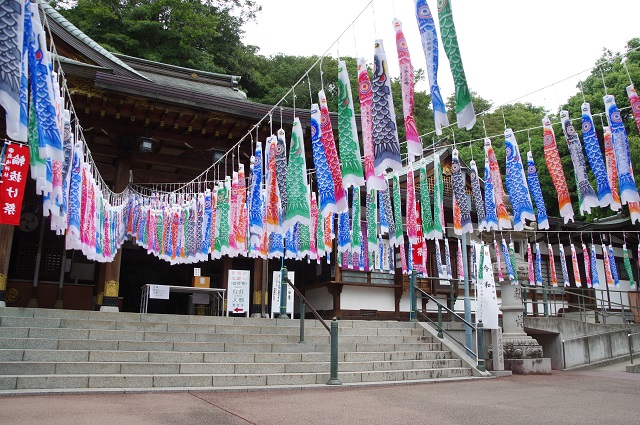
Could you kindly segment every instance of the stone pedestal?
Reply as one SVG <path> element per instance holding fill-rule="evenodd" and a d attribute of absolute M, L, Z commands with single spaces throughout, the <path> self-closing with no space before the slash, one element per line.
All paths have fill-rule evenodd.
<path fill-rule="evenodd" d="M 505 369 L 510 370 L 516 374 L 551 374 L 551 363 L 549 358 L 543 358 L 543 350 L 539 343 L 533 338 L 527 335 L 524 331 L 524 308 L 521 298 L 521 288 L 504 281 L 501 285 L 501 296 L 502 304 L 500 307 L 503 319 L 503 331 L 502 338 Z"/>

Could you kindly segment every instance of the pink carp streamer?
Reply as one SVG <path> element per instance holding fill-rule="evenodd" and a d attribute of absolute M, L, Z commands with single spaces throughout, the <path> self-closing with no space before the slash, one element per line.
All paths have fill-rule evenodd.
<path fill-rule="evenodd" d="M 417 157 L 422 156 L 422 145 L 420 140 L 416 123 L 413 115 L 414 105 L 414 72 L 408 47 L 402 28 L 402 24 L 398 19 L 394 19 L 393 24 L 396 34 L 396 44 L 399 63 L 405 128 L 405 136 L 407 143 L 407 149 L 409 161 L 413 161 Z"/>

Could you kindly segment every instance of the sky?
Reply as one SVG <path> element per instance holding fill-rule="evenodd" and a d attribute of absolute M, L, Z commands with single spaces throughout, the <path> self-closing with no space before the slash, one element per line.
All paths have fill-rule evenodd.
<path fill-rule="evenodd" d="M 494 107 L 518 101 L 546 107 L 552 113 L 578 90 L 579 81 L 585 79 L 605 48 L 614 52 L 624 52 L 627 40 L 640 36 L 640 0 L 539 0 L 535 1 L 513 0 L 452 0 L 452 9 L 463 64 L 470 89 L 493 103 Z M 306 56 L 327 54 L 331 56 L 361 56 L 372 63 L 374 41 L 382 38 L 389 64 L 390 76 L 399 76 L 394 30 L 391 24 L 394 16 L 401 20 L 414 68 L 427 68 L 414 11 L 414 0 L 325 0 L 318 2 L 303 0 L 256 0 L 263 8 L 257 15 L 257 21 L 246 26 L 243 43 L 258 46 L 260 54 L 267 56 L 282 53 L 289 55 Z M 442 94 L 445 99 L 453 93 L 454 87 L 447 59 L 441 48 L 438 78 Z M 428 0 L 431 10 L 437 16 L 437 0 Z M 417 90 L 428 90 L 428 84 L 422 84 Z"/>

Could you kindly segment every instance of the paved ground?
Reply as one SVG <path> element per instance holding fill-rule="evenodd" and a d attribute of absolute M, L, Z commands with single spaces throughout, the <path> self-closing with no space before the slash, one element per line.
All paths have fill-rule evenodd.
<path fill-rule="evenodd" d="M 59 425 L 80 424 L 87 425 L 120 424 L 135 425 L 158 424 L 280 424 L 378 424 L 387 423 L 430 424 L 474 424 L 478 423 L 505 424 L 595 424 L 638 423 L 640 416 L 640 374 L 624 372 L 624 363 L 588 371 L 555 372 L 549 376 L 512 376 L 495 379 L 426 384 L 370 387 L 329 387 L 311 390 L 278 390 L 243 392 L 193 392 L 169 393 L 68 395 L 0 397 L 0 423 L 25 425 L 36 424 Z"/>

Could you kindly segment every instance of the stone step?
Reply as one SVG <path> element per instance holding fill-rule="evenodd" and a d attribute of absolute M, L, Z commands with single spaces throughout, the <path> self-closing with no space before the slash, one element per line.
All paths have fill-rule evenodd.
<path fill-rule="evenodd" d="M 11 328 L 43 328 L 48 329 L 57 328 L 87 330 L 93 330 L 92 335 L 100 335 L 100 332 L 118 334 L 114 331 L 164 332 L 177 333 L 258 334 L 274 334 L 299 335 L 299 326 L 251 325 L 235 325 L 231 322 L 214 324 L 195 324 L 156 322 L 140 322 L 112 320 L 89 320 L 62 318 L 39 318 L 6 316 L 0 318 L 0 336 L 11 336 Z M 424 335 L 424 329 L 418 329 L 414 327 L 407 327 L 391 328 L 387 327 L 377 328 L 373 327 L 343 326 L 339 327 L 340 335 L 351 336 L 401 336 Z M 305 325 L 305 335 L 312 336 L 323 336 L 328 334 L 324 328 L 315 326 L 315 321 L 306 320 Z M 141 336 L 134 335 L 127 339 L 141 339 Z M 223 318 L 228 321 L 231 319 Z"/>
<path fill-rule="evenodd" d="M 128 375 L 151 374 L 246 374 L 325 373 L 330 367 L 329 362 L 255 363 L 251 362 L 221 363 L 198 362 L 194 363 L 137 361 L 112 361 L 85 361 L 75 362 L 53 361 L 49 362 L 39 361 L 0 361 L 0 375 L 52 375 L 57 374 L 72 375 L 95 374 L 123 374 Z M 462 367 L 460 359 L 449 359 L 447 360 L 429 360 L 342 362 L 339 367 L 341 372 L 386 371 Z"/>
<path fill-rule="evenodd" d="M 143 341 L 124 339 L 97 339 L 66 339 L 44 338 L 0 338 L 0 349 L 49 349 L 72 350 L 114 350 L 137 351 L 209 351 L 232 352 L 307 352 L 311 351 L 326 352 L 330 350 L 329 340 L 323 343 L 307 342 L 303 343 L 283 342 L 217 342 L 195 341 L 163 341 L 147 340 Z M 372 342 L 353 342 L 339 340 L 339 350 L 344 352 L 353 351 L 433 351 L 442 349 L 442 343 L 432 343 L 402 342 L 398 343 Z M 108 334 L 103 336 L 112 338 L 119 335 Z M 97 331 L 101 332 L 120 332 L 118 331 Z"/>
<path fill-rule="evenodd" d="M 20 361 L 35 362 L 156 362 L 178 363 L 183 362 L 224 363 L 284 363 L 327 362 L 331 359 L 329 352 L 278 353 L 204 352 L 152 351 L 102 350 L 88 350 L 0 349 L 0 362 L 16 362 Z M 447 351 L 410 351 L 406 352 L 338 352 L 338 362 L 370 362 L 426 360 L 430 361 L 452 359 L 451 353 Z"/>
<path fill-rule="evenodd" d="M 246 333 L 203 333 L 160 331 L 141 331 L 109 330 L 101 328 L 82 329 L 68 328 L 48 328 L 0 327 L 0 338 L 30 338 L 116 340 L 149 341 L 200 342 L 294 343 L 298 343 L 299 339 L 299 334 L 290 335 L 286 334 Z M 405 335 L 339 335 L 340 344 L 351 343 L 383 343 L 387 344 L 423 342 L 428 343 L 434 340 L 429 336 Z M 305 335 L 305 341 L 309 343 L 322 343 L 327 344 L 331 341 L 329 335 L 325 332 L 318 335 Z"/>
<path fill-rule="evenodd" d="M 299 327 L 299 319 L 279 319 L 209 316 L 197 316 L 158 314 L 148 313 L 150 314 L 115 312 L 83 311 L 48 309 L 35 309 L 11 307 L 1 307 L 0 312 L 0 326 L 13 326 L 12 323 L 18 323 L 25 320 L 32 324 L 26 327 L 60 327 L 60 321 L 65 320 L 72 321 L 99 322 L 181 324 L 247 326 L 255 326 L 262 327 L 269 326 L 295 328 Z M 339 320 L 339 328 L 408 329 L 417 328 L 414 322 L 377 321 Z M 306 319 L 305 324 L 306 329 L 315 327 L 324 329 L 320 322 L 312 319 Z M 112 329 L 109 324 L 107 329 Z"/>
<path fill-rule="evenodd" d="M 283 385 L 308 385 L 325 384 L 329 378 L 329 373 L 289 373 L 219 374 L 197 374 L 92 374 L 6 375 L 0 376 L 0 390 L 31 389 L 75 389 L 100 388 L 138 388 L 231 387 Z M 471 369 L 460 367 L 450 367 L 435 369 L 421 369 L 382 371 L 365 371 L 339 372 L 338 377 L 344 383 L 405 381 L 468 377 L 472 376 Z"/>

